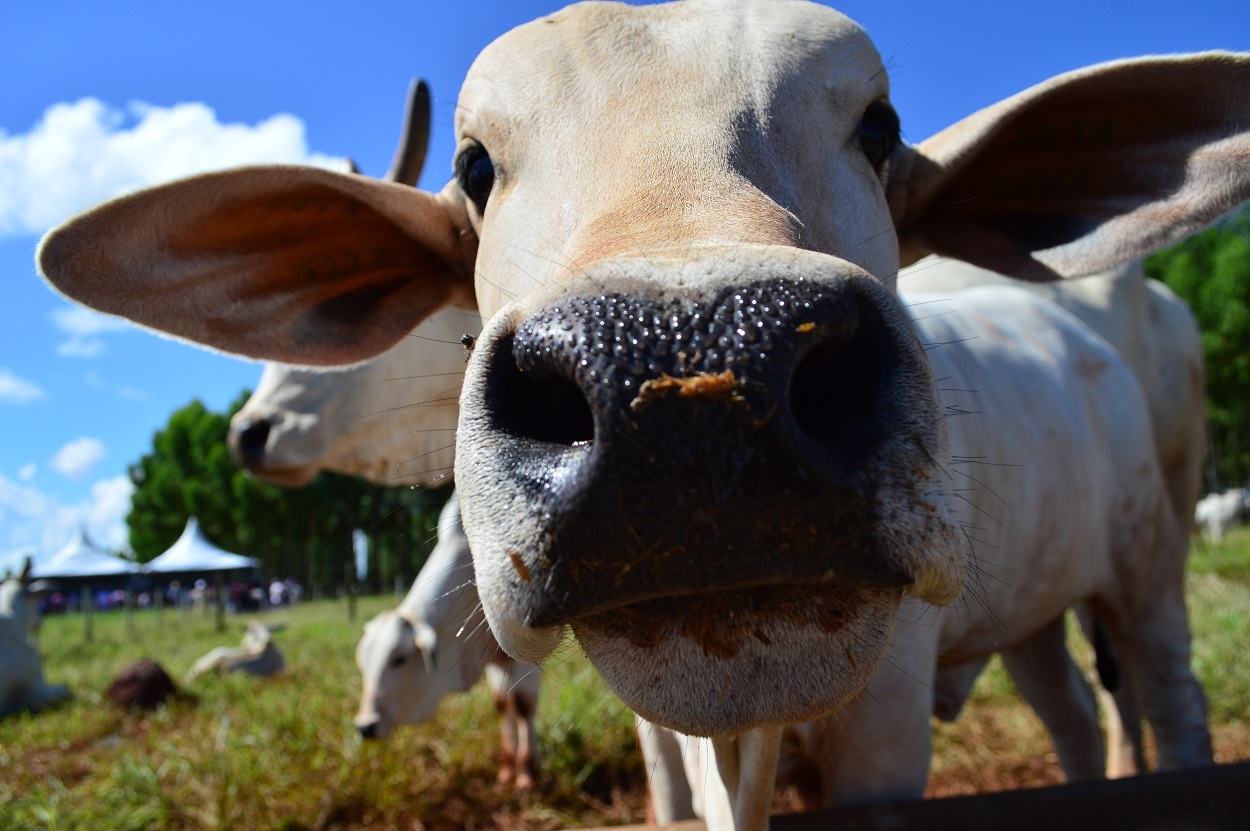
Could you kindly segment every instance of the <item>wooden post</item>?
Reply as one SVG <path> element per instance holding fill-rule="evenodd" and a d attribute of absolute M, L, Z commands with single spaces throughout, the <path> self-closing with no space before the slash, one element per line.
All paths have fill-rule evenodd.
<path fill-rule="evenodd" d="M 221 572 L 217 572 L 214 585 L 216 597 L 216 632 L 222 633 L 226 630 L 225 617 L 225 594 Z"/>
<path fill-rule="evenodd" d="M 163 623 L 165 592 L 165 587 L 154 583 L 153 588 L 153 600 L 156 611 L 156 619 L 158 624 Z"/>
<path fill-rule="evenodd" d="M 357 586 L 355 582 L 354 561 L 345 565 L 344 572 L 347 598 L 348 602 L 348 621 L 354 623 L 356 619 Z"/>
<path fill-rule="evenodd" d="M 125 591 L 125 599 L 124 603 L 125 617 L 125 626 L 127 633 L 133 635 L 134 629 L 133 615 L 134 607 L 134 592 L 128 587 Z"/>
<path fill-rule="evenodd" d="M 93 625 L 93 608 L 94 600 L 90 585 L 84 585 L 81 591 L 81 595 L 83 602 L 82 610 L 84 617 L 84 637 L 86 642 L 91 642 L 94 640 Z"/>

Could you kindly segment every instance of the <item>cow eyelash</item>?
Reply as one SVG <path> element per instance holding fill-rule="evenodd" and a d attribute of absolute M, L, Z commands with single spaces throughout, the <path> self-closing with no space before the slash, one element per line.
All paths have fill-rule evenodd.
<path fill-rule="evenodd" d="M 495 181 L 495 170 L 493 162 L 485 148 L 477 141 L 469 141 L 457 154 L 454 164 L 456 180 L 461 189 L 478 210 L 479 214 L 483 214 Z"/>
<path fill-rule="evenodd" d="M 899 116 L 885 100 L 878 100 L 869 105 L 865 111 L 857 128 L 856 137 L 863 152 L 875 171 L 880 173 L 886 161 L 901 141 Z"/>

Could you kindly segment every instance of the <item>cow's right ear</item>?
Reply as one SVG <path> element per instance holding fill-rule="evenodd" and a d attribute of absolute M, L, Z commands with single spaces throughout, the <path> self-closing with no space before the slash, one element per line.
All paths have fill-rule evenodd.
<path fill-rule="evenodd" d="M 40 272 L 59 292 L 86 305 L 177 337 L 226 352 L 287 363 L 326 365 L 359 362 L 387 350 L 431 313 L 451 303 L 473 307 L 473 268 L 477 245 L 461 195 L 452 184 L 438 195 L 367 177 L 298 166 L 260 166 L 196 176 L 106 202 L 49 232 L 36 254 Z"/>

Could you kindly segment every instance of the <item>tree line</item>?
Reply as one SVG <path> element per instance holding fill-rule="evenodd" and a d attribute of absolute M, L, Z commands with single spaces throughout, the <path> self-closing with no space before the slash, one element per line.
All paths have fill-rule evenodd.
<path fill-rule="evenodd" d="M 452 490 L 378 486 L 356 477 L 322 472 L 306 488 L 283 489 L 254 478 L 234 464 L 226 444 L 230 418 L 251 395 L 245 389 L 225 413 L 212 412 L 197 399 L 173 413 L 165 427 L 153 434 L 152 450 L 128 468 L 134 491 L 128 518 L 130 546 L 138 562 L 146 562 L 165 552 L 182 534 L 188 516 L 196 516 L 206 537 L 224 550 L 260 559 L 263 577 L 293 577 L 309 588 L 331 591 L 341 584 L 354 563 L 353 530 L 365 532 L 369 543 L 367 588 L 374 591 L 389 589 L 397 576 L 411 582 L 433 547 L 438 511 Z"/>
<path fill-rule="evenodd" d="M 1250 484 L 1250 208 L 1243 208 L 1201 233 L 1145 260 L 1146 274 L 1164 282 L 1190 306 L 1197 318 L 1201 333 L 1207 376 L 1209 445 L 1206 488 L 1214 490 Z"/>

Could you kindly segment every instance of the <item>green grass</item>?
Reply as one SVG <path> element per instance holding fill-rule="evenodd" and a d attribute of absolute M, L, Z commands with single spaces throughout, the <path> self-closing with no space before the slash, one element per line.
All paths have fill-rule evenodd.
<path fill-rule="evenodd" d="M 276 636 L 289 664 L 285 675 L 265 681 L 237 675 L 197 679 L 183 699 L 150 713 L 119 712 L 103 695 L 120 667 L 143 656 L 158 660 L 176 680 L 184 677 L 194 660 L 212 647 L 239 641 L 239 621 L 231 619 L 227 633 L 217 634 L 211 616 L 139 613 L 128 626 L 123 614 L 95 615 L 93 642 L 85 643 L 81 617 L 48 618 L 40 637 L 48 680 L 71 685 L 75 699 L 57 710 L 0 721 L 0 829 L 292 829 L 387 827 L 463 828 L 484 826 L 550 828 L 639 818 L 645 784 L 632 733 L 632 718 L 573 647 L 567 647 L 546 667 L 539 712 L 543 783 L 538 794 L 516 797 L 495 785 L 499 720 L 484 686 L 446 700 L 433 723 L 396 732 L 385 742 L 361 744 L 350 721 L 358 704 L 359 678 L 352 655 L 365 619 L 394 602 L 392 598 L 363 598 L 356 623 L 348 622 L 345 603 L 310 603 L 271 615 L 288 626 Z"/>
<path fill-rule="evenodd" d="M 243 618 L 231 618 L 227 633 L 218 634 L 211 615 L 137 613 L 129 624 L 123 614 L 96 615 L 93 642 L 85 643 L 81 617 L 48 618 L 40 638 L 49 682 L 69 684 L 76 697 L 58 710 L 0 721 L 0 829 L 340 829 L 549 829 L 642 821 L 645 776 L 632 733 L 632 718 L 573 645 L 566 645 L 545 667 L 538 719 L 542 768 L 538 793 L 518 796 L 495 785 L 499 721 L 484 685 L 444 701 L 433 723 L 398 731 L 384 742 L 361 744 L 350 722 L 360 695 L 353 653 L 365 619 L 396 602 L 391 597 L 361 598 L 357 622 L 348 622 L 346 603 L 313 602 L 270 616 L 288 627 L 276 637 L 287 658 L 288 672 L 275 680 L 202 677 L 175 703 L 146 714 L 117 711 L 103 694 L 120 667 L 143 656 L 156 659 L 178 680 L 211 647 L 238 642 Z M 1250 759 L 1250 663 L 1244 660 L 1246 634 L 1250 629 L 1250 530 L 1239 530 L 1218 546 L 1195 544 L 1189 588 L 1195 667 L 1207 689 L 1219 759 Z M 937 728 L 934 778 L 943 793 L 1059 781 L 1045 734 L 996 661 L 981 678 L 960 721 Z M 1073 638 L 1076 651 L 1086 654 L 1080 637 Z"/>

